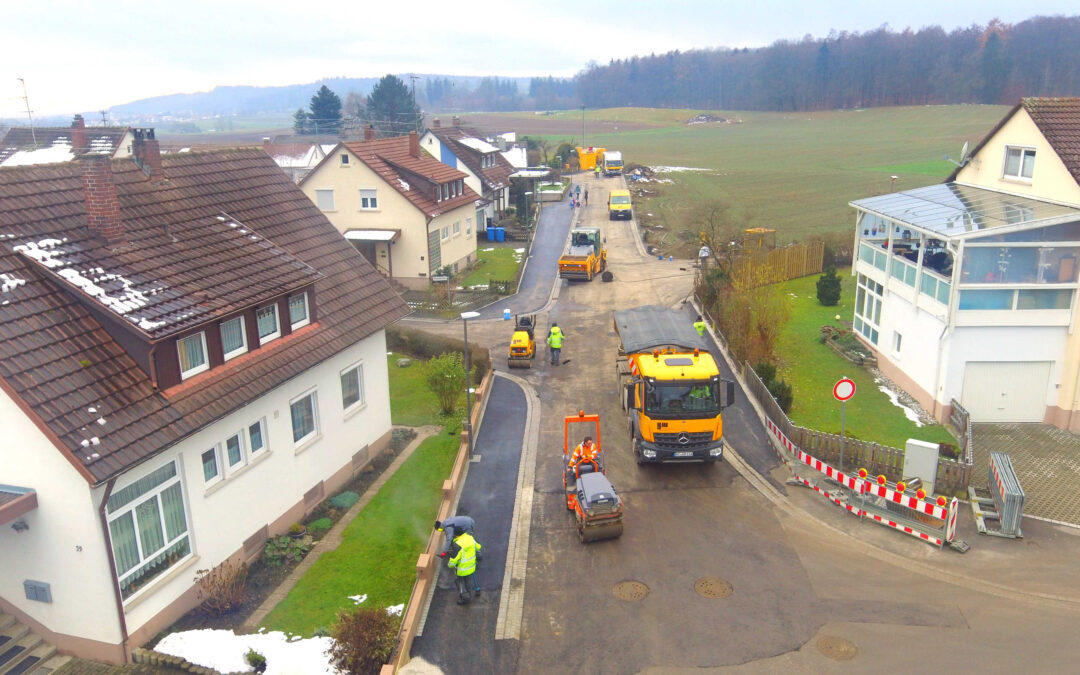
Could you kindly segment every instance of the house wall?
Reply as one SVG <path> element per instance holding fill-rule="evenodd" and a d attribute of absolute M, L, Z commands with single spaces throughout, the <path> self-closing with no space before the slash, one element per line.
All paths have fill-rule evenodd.
<path fill-rule="evenodd" d="M 935 387 L 940 356 L 945 358 L 947 345 L 938 345 L 946 323 L 926 311 L 922 311 L 900 293 L 887 291 L 883 301 L 879 331 L 879 344 L 875 350 L 880 366 L 884 372 L 887 365 L 903 373 L 908 381 L 915 385 L 915 389 L 904 388 L 927 410 L 934 411 Z M 938 383 L 937 399 L 940 405 L 948 405 L 948 397 L 943 398 L 944 386 Z M 894 348 L 894 333 L 899 333 L 902 337 L 899 353 Z M 895 373 L 889 378 L 896 380 Z"/>
<path fill-rule="evenodd" d="M 433 219 L 430 226 L 432 230 L 439 229 L 442 252 L 442 265 L 457 265 L 458 271 L 462 270 L 476 260 L 477 237 L 476 232 L 477 210 L 473 203 L 468 203 Z M 441 239 L 441 231 L 442 227 L 448 227 L 450 236 L 445 240 Z M 472 219 L 472 233 L 466 234 L 466 225 L 467 219 Z M 455 222 L 460 223 L 460 233 L 455 235 L 452 230 Z"/>
<path fill-rule="evenodd" d="M 969 164 L 959 171 L 955 181 L 985 188 L 1076 205 L 1080 205 L 1080 187 L 1046 140 L 1026 110 L 1020 108 L 979 151 Z M 1035 148 L 1036 155 L 1031 182 L 1003 178 L 1006 145 Z"/>
<path fill-rule="evenodd" d="M 394 278 L 411 287 L 426 288 L 428 283 L 427 217 L 409 201 L 351 153 L 349 165 L 341 165 L 338 156 L 347 150 L 340 148 L 336 153 L 307 177 L 300 188 L 316 204 L 315 189 L 331 188 L 335 192 L 335 211 L 323 212 L 341 233 L 351 229 L 400 229 L 402 235 L 390 245 Z M 376 188 L 379 207 L 377 210 L 360 210 L 359 188 Z"/>
<path fill-rule="evenodd" d="M 20 534 L 7 525 L 0 528 L 0 596 L 30 626 L 42 625 L 57 633 L 76 636 L 104 645 L 120 643 L 120 629 L 112 587 L 113 581 L 98 512 L 98 504 L 86 480 L 5 392 L 0 391 L 0 424 L 8 438 L 18 441 L 0 443 L 0 463 L 5 483 L 35 489 L 39 506 L 22 517 L 30 528 Z M 23 583 L 27 579 L 49 583 L 53 603 L 26 600 Z M 98 415 L 87 412 L 87 422 L 92 424 Z"/>
<path fill-rule="evenodd" d="M 484 195 L 480 178 L 473 173 L 458 157 L 431 132 L 426 132 L 420 140 L 420 146 L 430 154 L 438 159 L 443 163 L 466 174 L 465 183 L 470 188 L 478 195 Z"/>
<path fill-rule="evenodd" d="M 380 331 L 117 477 L 113 493 L 178 457 L 193 555 L 168 569 L 124 602 L 130 648 L 147 641 L 198 603 L 193 582 L 196 570 L 214 568 L 227 559 L 246 558 L 261 553 L 263 533 L 278 534 L 335 491 L 388 445 L 391 431 L 385 333 Z M 19 533 L 0 527 L 0 597 L 42 625 L 53 643 L 77 654 L 116 662 L 123 659 L 111 569 L 97 509 L 106 489 L 104 485 L 92 489 L 7 396 L 0 397 L 0 423 L 20 438 L 20 444 L 0 444 L 0 465 L 4 466 L 4 480 L 39 491 L 39 507 L 26 516 L 30 531 Z M 230 474 L 223 453 L 218 463 L 224 479 L 208 486 L 204 479 L 201 454 L 258 419 L 265 418 L 268 450 Z M 313 389 L 317 392 L 318 435 L 298 447 L 292 441 L 290 401 Z M 346 412 L 342 409 L 340 372 L 359 362 L 363 364 L 366 405 Z M 27 578 L 52 583 L 53 604 L 23 600 L 22 581 Z"/>

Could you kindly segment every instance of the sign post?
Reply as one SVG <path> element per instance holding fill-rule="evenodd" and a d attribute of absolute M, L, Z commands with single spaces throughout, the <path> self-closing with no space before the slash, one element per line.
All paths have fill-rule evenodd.
<path fill-rule="evenodd" d="M 841 439 L 839 469 L 844 471 L 845 430 L 845 413 L 846 401 L 853 397 L 855 390 L 855 383 L 847 377 L 843 377 L 834 385 L 833 392 L 834 397 L 841 402 Z"/>

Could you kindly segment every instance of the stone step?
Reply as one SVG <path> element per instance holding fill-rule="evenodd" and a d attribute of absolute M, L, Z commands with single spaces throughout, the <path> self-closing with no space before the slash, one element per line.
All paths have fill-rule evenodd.
<path fill-rule="evenodd" d="M 0 631 L 1 631 L 12 625 L 16 623 L 16 620 L 14 616 L 10 615 L 0 612 Z"/>
<path fill-rule="evenodd" d="M 27 634 L 30 630 L 25 626 L 15 622 L 0 630 L 0 641 L 4 642 L 0 648 L 0 654 L 6 651 L 5 647 L 8 647 Z"/>
<path fill-rule="evenodd" d="M 41 638 L 34 634 L 27 632 L 24 636 L 13 642 L 6 643 L 0 652 L 0 675 L 20 675 L 39 661 L 32 655 L 34 650 L 43 643 Z"/>
<path fill-rule="evenodd" d="M 41 642 L 38 646 L 29 651 L 22 661 L 8 671 L 7 675 L 22 675 L 31 673 L 40 670 L 40 664 L 55 655 L 56 651 L 55 647 L 46 642 Z"/>
<path fill-rule="evenodd" d="M 72 656 L 62 655 L 54 655 L 38 665 L 35 669 L 31 670 L 27 675 L 48 675 L 66 665 L 72 660 Z"/>

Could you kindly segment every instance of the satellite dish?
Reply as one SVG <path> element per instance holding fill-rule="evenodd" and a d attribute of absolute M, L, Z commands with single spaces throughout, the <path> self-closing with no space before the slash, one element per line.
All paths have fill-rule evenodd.
<path fill-rule="evenodd" d="M 960 155 L 960 164 L 962 165 L 966 164 L 968 158 L 969 148 L 969 144 L 966 140 L 962 147 Z"/>

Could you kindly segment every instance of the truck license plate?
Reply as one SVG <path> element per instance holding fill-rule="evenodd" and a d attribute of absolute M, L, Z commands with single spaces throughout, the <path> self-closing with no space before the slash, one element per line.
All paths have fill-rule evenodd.
<path fill-rule="evenodd" d="M 674 453 L 675 458 L 676 457 L 692 457 L 694 452 L 690 451 L 678 451 Z"/>

